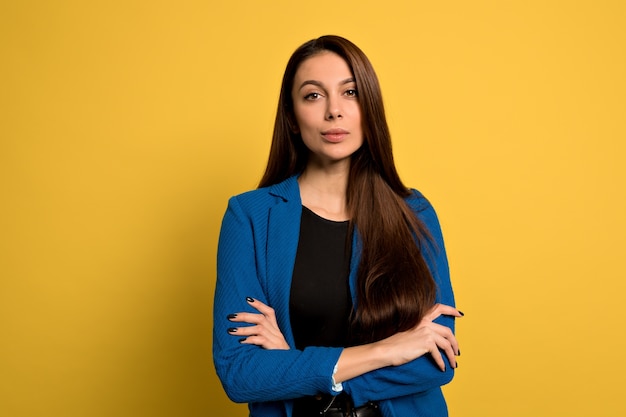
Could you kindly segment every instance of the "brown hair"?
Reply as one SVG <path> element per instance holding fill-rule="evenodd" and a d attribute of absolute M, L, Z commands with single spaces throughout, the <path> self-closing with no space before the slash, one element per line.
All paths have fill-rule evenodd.
<path fill-rule="evenodd" d="M 292 88 L 296 72 L 303 61 L 322 52 L 334 52 L 345 60 L 355 77 L 361 113 L 364 144 L 352 155 L 347 190 L 347 207 L 351 217 L 351 225 L 356 228 L 361 239 L 361 257 L 357 273 L 357 306 L 353 319 L 353 343 L 364 343 L 378 340 L 400 331 L 408 330 L 417 324 L 435 302 L 436 286 L 422 254 L 422 248 L 429 235 L 423 224 L 418 220 L 404 200 L 412 193 L 401 182 L 394 163 L 389 129 L 386 120 L 379 82 L 370 61 L 356 45 L 341 37 L 329 35 L 306 42 L 295 51 L 289 60 L 283 77 L 268 164 L 259 187 L 275 184 L 303 171 L 307 163 L 308 151 L 298 131 L 293 108 Z"/>

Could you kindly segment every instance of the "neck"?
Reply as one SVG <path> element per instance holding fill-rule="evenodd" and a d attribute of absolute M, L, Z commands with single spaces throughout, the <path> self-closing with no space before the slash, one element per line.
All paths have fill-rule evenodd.
<path fill-rule="evenodd" d="M 300 190 L 301 198 L 303 205 L 322 217 L 332 220 L 339 221 L 348 220 L 349 216 L 346 203 L 346 194 L 349 171 L 349 160 L 344 163 L 328 166 L 322 166 L 309 164 L 298 179 Z"/>

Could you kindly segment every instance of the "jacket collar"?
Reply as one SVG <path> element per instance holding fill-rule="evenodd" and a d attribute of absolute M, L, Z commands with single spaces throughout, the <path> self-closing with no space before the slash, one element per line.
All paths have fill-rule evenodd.
<path fill-rule="evenodd" d="M 294 175 L 279 183 L 269 186 L 269 194 L 278 197 L 282 199 L 286 202 L 291 201 L 300 203 L 300 193 L 299 186 L 297 180 L 300 175 Z"/>
<path fill-rule="evenodd" d="M 299 237 L 302 206 L 297 176 L 293 176 L 283 181 L 270 186 L 268 190 L 269 194 L 283 201 L 270 207 L 268 222 L 267 266 L 267 288 L 268 302 L 274 307 L 279 326 L 282 330 L 289 345 L 294 346 L 293 334 L 290 327 L 289 304 L 291 283 Z"/>

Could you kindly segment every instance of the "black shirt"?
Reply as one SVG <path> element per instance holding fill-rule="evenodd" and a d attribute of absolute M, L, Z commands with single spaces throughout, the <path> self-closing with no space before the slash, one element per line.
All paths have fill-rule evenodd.
<path fill-rule="evenodd" d="M 303 206 L 299 239 L 290 293 L 290 317 L 296 348 L 301 349 L 307 346 L 318 346 L 341 347 L 346 346 L 352 302 L 348 283 L 351 251 L 351 240 L 348 236 L 349 221 L 338 222 L 322 218 Z"/>

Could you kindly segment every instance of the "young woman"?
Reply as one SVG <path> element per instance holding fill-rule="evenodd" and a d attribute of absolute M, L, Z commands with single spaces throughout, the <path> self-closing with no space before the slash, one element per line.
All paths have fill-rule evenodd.
<path fill-rule="evenodd" d="M 231 198 L 223 221 L 219 242 L 214 315 L 214 362 L 225 391 L 234 402 L 248 402 L 252 417 L 363 416 L 447 416 L 447 409 L 440 387 L 452 379 L 459 348 L 453 333 L 455 317 L 463 316 L 455 306 L 440 226 L 431 204 L 417 191 L 404 186 L 395 170 L 379 84 L 370 62 L 360 49 L 342 37 L 324 36 L 301 45 L 290 58 L 283 79 L 273 137 L 267 169 L 258 189 Z"/>

